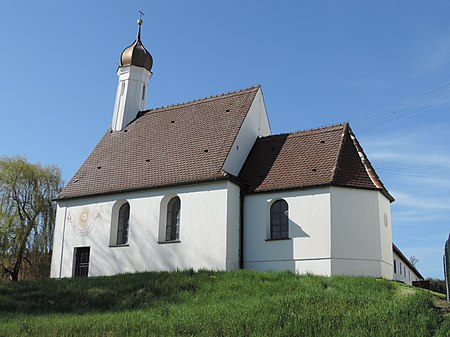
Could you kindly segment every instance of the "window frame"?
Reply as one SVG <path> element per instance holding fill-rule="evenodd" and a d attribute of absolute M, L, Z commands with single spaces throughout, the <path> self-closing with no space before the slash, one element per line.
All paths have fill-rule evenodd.
<path fill-rule="evenodd" d="M 174 196 L 168 201 L 167 206 L 166 217 L 165 240 L 166 242 L 175 241 L 179 241 L 180 222 L 181 210 L 181 200 L 178 196 Z"/>
<path fill-rule="evenodd" d="M 119 208 L 118 213 L 117 224 L 116 245 L 119 246 L 128 244 L 129 238 L 129 231 L 130 209 L 130 205 L 128 202 L 124 202 Z"/>
<path fill-rule="evenodd" d="M 121 200 L 117 200 L 112 207 L 111 218 L 110 234 L 109 245 L 110 248 L 119 247 L 124 247 L 129 246 L 130 236 L 130 227 L 131 209 L 131 205 L 127 199 L 123 199 Z M 122 241 L 119 236 L 124 229 L 120 227 L 119 221 L 120 215 L 120 211 L 124 205 L 129 204 L 128 217 L 127 229 L 126 238 L 126 243 L 121 243 L 123 240 L 123 234 L 122 236 Z"/>
<path fill-rule="evenodd" d="M 147 85 L 143 84 L 142 92 L 141 101 L 144 101 L 145 100 L 146 90 L 146 86 Z"/>
<path fill-rule="evenodd" d="M 267 234 L 268 240 L 285 240 L 290 239 L 289 234 L 289 205 L 285 199 L 275 199 L 270 203 L 269 208 L 268 230 Z M 278 228 L 278 231 L 273 229 Z M 278 207 L 280 209 L 274 209 Z M 274 234 L 278 232 L 280 234 Z"/>
<path fill-rule="evenodd" d="M 158 239 L 157 244 L 163 244 L 180 243 L 182 215 L 182 201 L 179 195 L 175 194 L 170 194 L 163 197 L 160 205 L 159 228 Z M 175 203 L 178 202 L 178 205 Z"/>

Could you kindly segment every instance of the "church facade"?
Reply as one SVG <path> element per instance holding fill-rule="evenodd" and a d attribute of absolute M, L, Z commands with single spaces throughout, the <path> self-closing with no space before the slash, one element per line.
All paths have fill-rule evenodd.
<path fill-rule="evenodd" d="M 393 279 L 393 253 L 390 205 L 394 200 L 380 180 L 348 123 L 288 134 L 272 135 L 266 112 L 262 90 L 259 86 L 190 102 L 145 111 L 147 83 L 150 78 L 153 59 L 141 42 L 141 20 L 138 35 L 134 43 L 121 53 L 118 72 L 119 80 L 111 127 L 58 197 L 51 272 L 51 277 L 98 276 L 128 272 L 190 269 L 233 270 L 241 268 L 260 270 L 286 270 L 323 275 L 361 275 Z"/>

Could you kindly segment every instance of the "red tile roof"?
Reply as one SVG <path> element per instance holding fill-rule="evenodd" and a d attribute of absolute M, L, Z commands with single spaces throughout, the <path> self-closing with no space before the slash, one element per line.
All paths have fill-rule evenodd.
<path fill-rule="evenodd" d="M 222 171 L 222 167 L 259 87 L 259 86 L 231 93 L 207 98 L 182 104 L 150 110 L 142 113 L 123 130 L 115 132 L 108 131 L 60 194 L 58 199 L 64 199 L 146 189 L 205 181 L 225 179 L 227 174 Z"/>
<path fill-rule="evenodd" d="M 159 108 L 143 112 L 123 130 L 115 132 L 108 131 L 61 193 L 58 199 L 64 199 L 140 190 L 233 178 L 221 169 L 258 90 L 258 86 L 239 91 L 176 105 Z M 293 133 L 268 136 L 257 139 L 237 179 L 246 186 L 247 193 L 251 193 L 321 186 L 336 186 L 380 190 L 389 200 L 394 200 L 385 189 L 348 125 L 343 124 Z"/>
<path fill-rule="evenodd" d="M 238 177 L 247 184 L 247 192 L 251 193 L 321 186 L 337 186 L 380 190 L 389 200 L 394 201 L 382 184 L 353 134 L 348 124 L 343 124 L 288 134 L 275 135 L 259 138 L 255 143 Z"/>

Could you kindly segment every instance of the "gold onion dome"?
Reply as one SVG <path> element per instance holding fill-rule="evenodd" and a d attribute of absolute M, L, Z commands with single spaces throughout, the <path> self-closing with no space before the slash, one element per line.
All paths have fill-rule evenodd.
<path fill-rule="evenodd" d="M 145 48 L 142 43 L 140 36 L 141 32 L 141 26 L 143 22 L 140 18 L 138 21 L 138 33 L 135 41 L 128 47 L 123 51 L 120 57 L 119 62 L 119 67 L 131 65 L 142 67 L 150 71 L 152 67 L 153 63 L 153 59 L 151 55 Z"/>

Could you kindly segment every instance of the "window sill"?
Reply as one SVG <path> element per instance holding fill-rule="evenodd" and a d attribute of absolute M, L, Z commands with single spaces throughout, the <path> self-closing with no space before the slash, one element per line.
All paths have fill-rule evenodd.
<path fill-rule="evenodd" d="M 287 237 L 289 238 L 273 238 L 265 239 L 265 241 L 278 241 L 291 240 L 291 238 Z"/>
<path fill-rule="evenodd" d="M 127 247 L 129 246 L 128 242 L 127 244 L 122 244 L 110 245 L 107 247 L 112 248 L 123 247 Z"/>
<path fill-rule="evenodd" d="M 168 244 L 177 243 L 181 243 L 181 241 L 179 240 L 171 240 L 169 241 L 159 241 L 156 243 L 161 244 Z"/>

